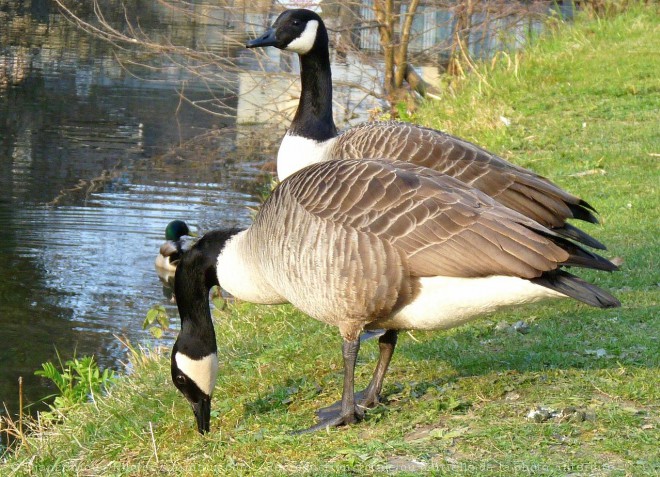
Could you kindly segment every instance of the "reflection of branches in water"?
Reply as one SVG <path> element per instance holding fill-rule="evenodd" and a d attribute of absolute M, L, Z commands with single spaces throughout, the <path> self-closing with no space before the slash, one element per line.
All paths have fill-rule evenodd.
<path fill-rule="evenodd" d="M 186 162 L 189 168 L 200 167 L 207 167 L 209 162 L 226 162 L 231 161 L 260 162 L 273 158 L 281 139 L 278 135 L 265 134 L 262 128 L 256 127 L 243 126 L 237 129 L 228 127 L 204 132 L 178 145 L 172 147 L 167 151 L 154 157 L 149 160 L 160 168 L 172 163 Z"/>
<path fill-rule="evenodd" d="M 242 39 L 233 32 L 225 33 L 218 27 L 219 41 L 222 49 L 218 51 L 211 50 L 205 45 L 195 44 L 195 48 L 175 44 L 167 37 L 153 38 L 144 31 L 137 20 L 131 20 L 127 7 L 123 6 L 124 15 L 121 21 L 121 29 L 113 25 L 112 21 L 107 18 L 98 0 L 91 1 L 94 21 L 84 19 L 74 11 L 74 4 L 66 0 L 54 0 L 66 18 L 87 33 L 107 42 L 124 55 L 142 53 L 157 55 L 166 66 L 158 66 L 139 60 L 115 57 L 120 65 L 128 74 L 146 81 L 155 81 L 141 77 L 137 70 L 151 71 L 174 67 L 193 76 L 203 84 L 213 103 L 213 107 L 202 108 L 211 113 L 228 117 L 235 117 L 235 107 L 230 103 L 235 97 L 220 97 L 214 94 L 220 85 L 225 90 L 235 91 L 237 82 L 236 74 L 245 71 L 228 52 L 243 47 Z M 186 12 L 184 17 L 205 23 L 209 21 L 218 21 L 216 17 L 189 11 L 194 5 L 182 2 L 166 2 L 161 0 L 157 3 L 173 10 L 178 19 L 182 17 L 181 12 Z"/>
<path fill-rule="evenodd" d="M 532 32 L 533 23 L 546 15 L 551 4 L 548 0 L 534 0 L 527 2 L 496 0 L 488 2 L 435 0 L 421 2 L 384 0 L 390 7 L 389 18 L 384 19 L 373 10 L 379 1 L 370 6 L 364 1 L 323 2 L 323 13 L 338 59 L 352 58 L 352 69 L 362 72 L 354 77 L 334 82 L 343 86 L 342 95 L 347 89 L 353 91 L 350 101 L 340 101 L 338 116 L 350 119 L 356 107 L 352 95 L 358 90 L 364 95 L 357 103 L 370 99 L 373 104 L 390 98 L 383 89 L 383 47 L 393 55 L 392 69 L 384 75 L 406 76 L 408 87 L 423 96 L 430 87 L 411 66 L 434 66 L 440 71 L 448 70 L 460 75 L 467 70 L 475 70 L 473 56 L 493 55 L 492 48 L 508 48 L 519 43 Z M 174 67 L 195 79 L 208 97 L 203 100 L 193 100 L 186 93 L 186 84 L 183 80 L 179 91 L 182 100 L 210 114 L 225 117 L 236 117 L 236 95 L 249 104 L 249 97 L 259 89 L 271 92 L 281 91 L 276 82 L 290 77 L 292 85 L 297 82 L 297 74 L 273 72 L 278 67 L 264 49 L 244 50 L 245 39 L 262 31 L 277 12 L 276 2 L 243 3 L 238 9 L 235 2 L 216 2 L 212 5 L 194 3 L 188 0 L 158 0 L 151 5 L 173 16 L 196 25 L 207 25 L 212 29 L 213 45 L 206 45 L 193 30 L 189 37 L 166 35 L 147 34 L 124 2 L 119 18 L 108 18 L 98 0 L 90 1 L 92 19 L 86 19 L 78 12 L 81 5 L 73 0 L 54 0 L 68 20 L 95 37 L 103 39 L 122 52 L 122 57 L 116 56 L 121 67 L 131 75 L 139 77 L 138 70 L 149 71 Z M 280 98 L 269 98 L 254 106 L 270 122 L 289 118 L 291 111 L 281 104 L 296 98 L 294 94 L 281 92 Z M 123 58 L 127 53 L 156 55 L 162 62 L 161 66 L 150 65 L 143 59 Z M 384 22 L 392 28 L 387 39 L 378 38 Z M 291 53 L 283 53 L 283 59 L 288 59 Z M 264 24 L 254 24 L 260 18 Z"/>
<path fill-rule="evenodd" d="M 147 158 L 142 158 L 132 162 L 134 168 L 146 167 L 151 168 L 155 167 L 164 176 L 177 174 L 183 167 L 187 171 L 199 170 L 209 171 L 216 167 L 222 168 L 227 164 L 240 162 L 254 164 L 267 174 L 274 170 L 274 158 L 280 139 L 279 135 L 270 136 L 257 127 L 241 127 L 239 131 L 235 128 L 224 128 L 205 132 L 170 148 L 166 152 Z M 54 199 L 46 204 L 53 207 L 69 204 L 81 198 L 86 202 L 92 194 L 101 190 L 124 173 L 123 160 L 118 160 L 112 168 L 102 170 L 99 175 L 91 179 L 79 179 L 74 186 L 62 189 Z"/>
<path fill-rule="evenodd" d="M 63 202 L 67 199 L 73 200 L 77 196 L 83 196 L 85 201 L 95 192 L 102 189 L 105 185 L 121 174 L 119 170 L 121 160 L 110 170 L 103 170 L 99 176 L 91 179 L 79 179 L 77 184 L 73 187 L 60 190 L 59 194 L 51 201 L 46 204 L 47 206 L 56 207 L 54 206 L 64 205 Z"/>

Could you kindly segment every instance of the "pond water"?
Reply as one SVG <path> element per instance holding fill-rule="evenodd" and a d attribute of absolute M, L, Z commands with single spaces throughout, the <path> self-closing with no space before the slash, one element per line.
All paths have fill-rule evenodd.
<path fill-rule="evenodd" d="M 271 161 L 296 103 L 299 88 L 297 59 L 274 48 L 256 52 L 243 49 L 247 29 L 261 31 L 272 22 L 277 12 L 255 13 L 243 9 L 239 19 L 205 1 L 176 3 L 185 10 L 168 8 L 163 2 L 129 1 L 126 13 L 121 2 L 101 1 L 106 20 L 125 32 L 126 14 L 133 27 L 160 41 L 223 57 L 228 69 L 211 65 L 200 78 L 197 62 L 183 63 L 180 56 L 118 48 L 85 33 L 65 18 L 50 0 L 0 0 L 0 224 L 5 231 L 0 244 L 0 399 L 12 415 L 18 413 L 18 378 L 23 377 L 23 403 L 38 403 L 27 410 L 43 408 L 40 399 L 56 391 L 46 380 L 33 375 L 43 362 L 93 354 L 102 366 L 122 371 L 127 351 L 118 336 L 137 344 L 170 346 L 171 339 L 156 340 L 141 327 L 146 314 L 153 305 L 165 305 L 175 328 L 179 317 L 169 291 L 157 277 L 153 263 L 169 220 L 185 219 L 197 233 L 223 226 L 247 225 L 268 178 L 261 168 Z M 337 87 L 336 99 L 347 111 L 341 119 L 361 121 L 375 104 L 363 90 L 376 87 L 376 68 L 354 68 L 345 60 L 335 68 L 337 82 L 358 83 L 361 88 Z M 69 2 L 83 19 L 94 21 L 92 2 Z M 136 61 L 153 67 L 124 67 Z M 213 113 L 193 107 L 194 102 Z"/>
<path fill-rule="evenodd" d="M 212 116 L 178 99 L 180 80 L 188 80 L 186 94 L 193 100 L 213 94 L 225 98 L 228 104 L 237 102 L 224 85 L 201 85 L 173 66 L 165 75 L 162 69 L 138 78 L 121 68 L 115 57 L 116 50 L 78 30 L 45 1 L 3 2 L 0 11 L 0 223 L 4 231 L 0 246 L 0 399 L 13 414 L 17 409 L 19 375 L 24 379 L 24 402 L 34 402 L 54 391 L 32 373 L 46 360 L 93 354 L 103 366 L 120 369 L 127 352 L 115 335 L 126 337 L 134 344 L 152 341 L 141 325 L 147 311 L 155 304 L 166 304 L 171 318 L 177 318 L 176 308 L 168 301 L 154 268 L 154 260 L 167 223 L 174 218 L 186 219 L 198 232 L 224 225 L 248 224 L 250 207 L 258 204 L 260 169 L 271 153 L 277 134 L 267 142 L 260 130 L 258 146 L 244 145 L 255 135 L 249 130 L 237 131 L 235 118 Z M 213 26 L 183 22 L 167 10 L 156 10 L 142 17 L 141 26 L 151 33 L 161 28 L 175 29 L 181 38 L 193 37 Z"/>

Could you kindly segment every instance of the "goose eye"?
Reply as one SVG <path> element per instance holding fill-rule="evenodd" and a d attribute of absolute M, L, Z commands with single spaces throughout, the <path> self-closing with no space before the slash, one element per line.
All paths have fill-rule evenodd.
<path fill-rule="evenodd" d="M 301 21 L 296 19 L 295 18 L 292 22 L 293 25 L 295 26 L 299 26 L 301 23 Z"/>
<path fill-rule="evenodd" d="M 177 384 L 182 385 L 184 385 L 186 381 L 185 377 L 182 375 L 177 375 L 175 379 Z"/>

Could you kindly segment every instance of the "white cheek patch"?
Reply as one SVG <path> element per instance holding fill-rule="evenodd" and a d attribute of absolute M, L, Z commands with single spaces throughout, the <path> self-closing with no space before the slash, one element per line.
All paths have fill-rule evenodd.
<path fill-rule="evenodd" d="M 304 31 L 301 35 L 286 46 L 285 50 L 295 52 L 299 54 L 306 54 L 311 50 L 315 42 L 319 24 L 317 20 L 308 21 Z"/>
<path fill-rule="evenodd" d="M 178 368 L 202 390 L 206 394 L 211 396 L 215 385 L 218 369 L 218 362 L 217 355 L 213 353 L 203 358 L 195 360 L 179 352 L 175 356 L 175 360 Z"/>

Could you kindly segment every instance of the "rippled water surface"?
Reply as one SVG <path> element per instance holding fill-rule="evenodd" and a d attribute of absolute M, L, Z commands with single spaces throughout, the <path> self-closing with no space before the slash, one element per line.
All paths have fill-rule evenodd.
<path fill-rule="evenodd" d="M 0 400 L 13 412 L 17 411 L 18 376 L 24 376 L 25 401 L 33 402 L 53 391 L 32 373 L 45 361 L 79 355 L 94 354 L 103 365 L 119 369 L 126 350 L 114 335 L 126 337 L 135 343 L 149 341 L 151 336 L 140 327 L 149 307 L 164 303 L 176 323 L 176 308 L 168 301 L 153 265 L 167 223 L 174 218 L 186 219 L 198 232 L 214 227 L 249 223 L 248 206 L 257 204 L 260 169 L 270 153 L 260 141 L 256 147 L 250 143 L 250 131 L 240 131 L 240 141 L 234 119 L 212 116 L 180 101 L 176 89 L 186 74 L 172 67 L 170 76 L 136 77 L 121 69 L 110 46 L 89 38 L 48 7 L 48 1 L 2 2 L 6 8 L 0 18 L 0 212 L 0 334 Z M 186 92 L 193 99 L 215 94 L 236 102 L 226 85 L 198 85 L 190 77 Z M 209 25 L 174 24 L 182 40 L 208 31 Z M 173 17 L 155 10 L 148 15 L 156 28 L 173 29 Z M 151 25 L 145 20 L 141 26 L 148 29 Z"/>

